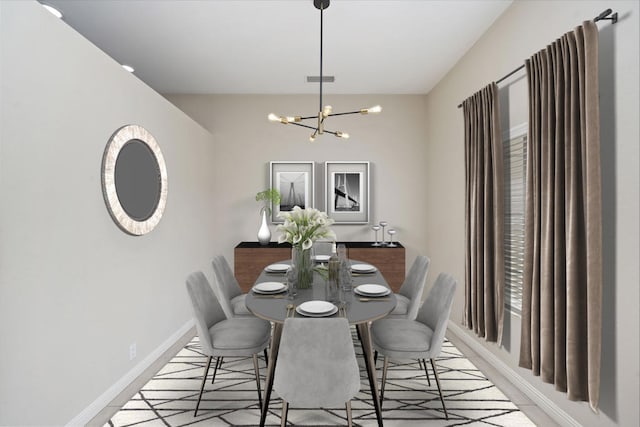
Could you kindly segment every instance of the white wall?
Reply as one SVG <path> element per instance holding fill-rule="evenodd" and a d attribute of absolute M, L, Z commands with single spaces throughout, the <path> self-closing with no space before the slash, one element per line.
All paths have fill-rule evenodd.
<path fill-rule="evenodd" d="M 184 284 L 186 275 L 196 269 L 208 270 L 211 257 L 218 251 L 217 199 L 214 194 L 216 151 L 210 134 L 34 1 L 1 1 L 0 6 L 0 104 L 0 425 L 64 425 L 82 412 L 162 344 L 192 320 Z M 143 237 L 126 236 L 113 222 L 103 200 L 100 175 L 103 150 L 113 131 L 128 123 L 141 124 L 155 136 L 164 155 L 168 171 L 168 201 L 164 216 L 155 230 Z M 129 344 L 137 342 L 137 358 L 129 361 Z"/>
<path fill-rule="evenodd" d="M 220 205 L 225 207 L 216 226 L 216 237 L 230 262 L 233 260 L 233 247 L 241 241 L 255 241 L 259 225 L 259 205 L 255 200 L 255 194 L 269 186 L 269 160 L 303 160 L 316 162 L 316 207 L 324 210 L 324 161 L 341 160 L 362 160 L 371 162 L 370 182 L 371 192 L 371 222 L 386 220 L 398 231 L 396 237 L 407 249 L 407 264 L 411 263 L 417 254 L 426 254 L 425 247 L 426 212 L 430 202 L 424 189 L 427 172 L 425 164 L 427 153 L 424 96 L 392 96 L 386 95 L 346 96 L 324 95 L 325 101 L 334 107 L 334 111 L 352 111 L 380 103 L 384 111 L 379 115 L 332 117 L 326 120 L 326 129 L 347 131 L 351 137 L 347 141 L 325 134 L 312 143 L 308 141 L 311 131 L 302 128 L 271 123 L 266 119 L 269 112 L 290 115 L 313 115 L 318 107 L 318 96 L 306 95 L 275 96 L 271 95 L 167 95 L 167 98 L 210 131 L 218 144 L 216 160 L 216 181 L 221 185 L 216 193 Z M 339 240 L 372 240 L 374 236 L 369 225 L 337 225 L 333 227 Z M 277 234 L 272 224 L 272 240 L 277 240 Z M 432 265 L 432 272 L 440 266 Z"/>
<path fill-rule="evenodd" d="M 490 82 L 505 75 L 533 54 L 583 21 L 594 17 L 609 7 L 620 14 L 619 24 L 600 23 L 600 78 L 603 191 L 604 272 L 602 364 L 600 414 L 594 414 L 585 403 L 568 401 L 565 395 L 517 366 L 519 350 L 520 322 L 517 316 L 508 318 L 505 348 L 478 341 L 522 376 L 541 393 L 584 426 L 624 426 L 637 425 L 639 414 L 639 290 L 639 163 L 639 7 L 637 1 L 520 1 L 513 3 L 491 28 L 427 96 L 427 113 L 428 135 L 426 193 L 431 201 L 427 214 L 426 244 L 433 261 L 459 278 L 464 278 L 464 163 L 462 110 L 456 107 L 460 102 Z M 502 126 L 508 128 L 527 120 L 525 71 L 522 71 L 500 85 L 502 107 L 509 112 Z M 464 302 L 464 293 L 458 291 L 452 312 L 453 321 L 461 325 Z"/>

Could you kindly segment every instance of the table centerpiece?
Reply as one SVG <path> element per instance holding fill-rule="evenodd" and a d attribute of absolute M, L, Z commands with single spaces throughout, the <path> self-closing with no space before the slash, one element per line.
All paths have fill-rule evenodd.
<path fill-rule="evenodd" d="M 334 222 L 326 213 L 313 208 L 302 209 L 298 206 L 294 206 L 291 212 L 280 212 L 277 216 L 285 221 L 277 226 L 276 230 L 281 233 L 278 238 L 278 243 L 289 242 L 292 246 L 292 268 L 294 268 L 297 279 L 297 288 L 310 288 L 313 282 L 313 264 L 311 258 L 311 249 L 315 241 L 319 239 L 328 239 L 335 240 L 336 236 L 330 227 Z"/>

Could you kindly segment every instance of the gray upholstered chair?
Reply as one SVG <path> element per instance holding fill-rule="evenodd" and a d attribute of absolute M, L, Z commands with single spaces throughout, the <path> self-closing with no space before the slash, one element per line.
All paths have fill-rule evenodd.
<path fill-rule="evenodd" d="M 411 320 L 415 319 L 420 305 L 430 262 L 429 258 L 420 254 L 415 259 L 401 287 L 396 295 L 397 303 L 395 309 L 386 317 L 397 318 L 406 318 Z"/>
<path fill-rule="evenodd" d="M 424 369 L 428 379 L 426 359 L 430 360 L 444 412 L 448 420 L 448 416 L 434 359 L 440 354 L 452 305 L 456 284 L 455 278 L 447 274 L 441 273 L 434 284 L 422 306 L 420 307 L 416 320 L 386 318 L 373 322 L 371 326 L 372 345 L 374 349 L 384 356 L 384 360 L 380 400 L 382 405 L 389 358 L 404 360 L 409 359 L 416 359 L 424 364 Z"/>
<path fill-rule="evenodd" d="M 360 391 L 360 377 L 349 325 L 346 318 L 287 318 L 284 324 L 275 372 L 273 388 L 283 400 L 281 426 L 286 425 L 289 404 L 309 408 L 332 407 L 346 404 L 348 425 L 352 426 L 351 411 L 351 399 Z"/>
<path fill-rule="evenodd" d="M 253 316 L 246 307 L 245 302 L 246 295 L 242 291 L 225 257 L 221 255 L 214 257 L 212 264 L 216 279 L 214 286 L 214 290 L 226 315 L 229 318 L 241 316 Z"/>
<path fill-rule="evenodd" d="M 224 356 L 235 357 L 242 357 L 253 356 L 253 360 L 260 407 L 262 407 L 259 372 L 257 354 L 266 349 L 270 339 L 271 326 L 269 322 L 256 318 L 235 318 L 227 319 L 210 285 L 202 272 L 194 272 L 187 277 L 186 286 L 192 305 L 194 317 L 202 351 L 208 358 L 197 403 L 193 417 L 197 415 L 208 373 L 213 357 L 217 358 L 212 380 L 212 384 L 218 368 Z"/>

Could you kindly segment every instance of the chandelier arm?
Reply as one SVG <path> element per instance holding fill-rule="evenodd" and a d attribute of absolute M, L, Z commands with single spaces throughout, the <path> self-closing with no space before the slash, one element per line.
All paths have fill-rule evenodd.
<path fill-rule="evenodd" d="M 340 113 L 332 113 L 327 116 L 339 116 L 343 115 L 358 114 L 362 114 L 360 109 L 357 111 L 348 112 Z"/>
<path fill-rule="evenodd" d="M 293 125 L 303 127 L 310 129 L 317 130 L 317 128 L 312 126 L 306 125 L 301 123 L 293 122 L 291 122 L 287 123 Z"/>
<path fill-rule="evenodd" d="M 317 115 L 313 115 L 315 116 L 310 116 L 300 117 L 300 120 L 304 120 L 315 119 L 317 120 Z"/>

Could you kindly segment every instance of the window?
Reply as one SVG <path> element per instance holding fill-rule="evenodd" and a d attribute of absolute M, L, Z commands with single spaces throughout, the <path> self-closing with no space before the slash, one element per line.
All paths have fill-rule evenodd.
<path fill-rule="evenodd" d="M 520 315 L 522 307 L 522 296 L 524 257 L 524 231 L 525 209 L 526 165 L 526 148 L 527 138 L 526 125 L 511 130 L 508 136 L 504 140 L 503 152 L 505 165 L 504 169 L 505 219 L 504 249 L 505 253 L 505 307 L 513 313 Z"/>

